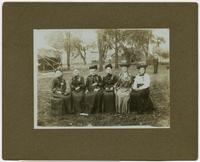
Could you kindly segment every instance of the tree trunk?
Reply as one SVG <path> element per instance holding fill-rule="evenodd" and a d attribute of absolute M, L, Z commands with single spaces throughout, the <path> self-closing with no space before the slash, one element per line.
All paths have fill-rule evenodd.
<path fill-rule="evenodd" d="M 67 70 L 70 70 L 70 54 L 71 53 L 67 52 Z"/>
<path fill-rule="evenodd" d="M 87 63 L 86 60 L 86 56 L 83 56 L 80 52 L 80 55 L 83 61 L 84 65 L 88 64 Z"/>
<path fill-rule="evenodd" d="M 80 48 L 76 47 L 77 50 L 78 50 L 78 53 L 79 53 L 80 57 L 81 57 L 85 66 L 87 63 L 86 63 L 86 51 L 83 51 L 83 53 L 82 52 Z M 83 54 L 84 53 L 84 54 Z"/>
<path fill-rule="evenodd" d="M 146 61 L 147 64 L 148 57 L 150 52 L 149 51 L 150 47 L 149 49 L 150 42 L 150 38 L 148 37 L 147 50 L 145 53 L 146 58 L 145 62 Z"/>
<path fill-rule="evenodd" d="M 68 46 L 67 51 L 67 70 L 70 70 L 70 56 L 71 48 L 70 35 L 70 31 L 68 34 L 68 44 L 67 48 Z"/>
<path fill-rule="evenodd" d="M 115 69 L 118 69 L 119 68 L 118 61 L 118 51 L 117 40 L 118 42 L 117 37 L 117 31 L 115 31 Z"/>
<path fill-rule="evenodd" d="M 103 56 L 102 47 L 103 49 L 102 45 L 102 41 L 103 41 L 100 35 L 100 33 L 98 33 L 98 43 L 99 57 L 99 71 L 103 71 Z"/>
<path fill-rule="evenodd" d="M 70 33 L 66 33 L 64 34 L 65 36 L 64 49 L 66 53 L 67 57 L 67 70 L 70 70 L 70 58 L 71 46 L 70 37 Z"/>
<path fill-rule="evenodd" d="M 43 71 L 45 70 L 45 66 L 44 62 L 42 67 Z"/>
<path fill-rule="evenodd" d="M 99 54 L 99 71 L 103 71 L 103 60 L 102 51 L 100 49 Z"/>
<path fill-rule="evenodd" d="M 118 69 L 119 68 L 118 61 L 118 48 L 115 48 L 115 69 Z"/>
<path fill-rule="evenodd" d="M 83 60 L 85 66 L 87 64 L 86 59 L 86 50 L 82 51 L 84 52 L 84 55 Z"/>
<path fill-rule="evenodd" d="M 130 53 L 128 51 L 126 54 L 126 60 L 129 65 L 130 63 Z"/>
<path fill-rule="evenodd" d="M 86 62 L 86 58 L 83 58 L 84 65 L 88 64 Z"/>

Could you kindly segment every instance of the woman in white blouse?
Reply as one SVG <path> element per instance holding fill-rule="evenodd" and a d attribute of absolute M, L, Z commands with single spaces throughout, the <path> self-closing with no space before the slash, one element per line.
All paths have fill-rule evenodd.
<path fill-rule="evenodd" d="M 137 111 L 139 113 L 143 113 L 148 111 L 152 111 L 154 108 L 153 109 L 153 104 L 149 96 L 150 78 L 150 76 L 146 73 L 146 69 L 147 65 L 145 64 L 141 64 L 137 66 L 138 71 L 139 70 L 137 75 L 136 76 L 134 80 L 134 82 L 132 86 L 131 99 L 131 111 Z"/>

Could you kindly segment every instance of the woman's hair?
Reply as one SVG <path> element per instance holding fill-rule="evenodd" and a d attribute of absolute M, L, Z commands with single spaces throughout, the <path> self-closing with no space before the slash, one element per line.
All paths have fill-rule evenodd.
<path fill-rule="evenodd" d="M 137 69 L 140 70 L 142 68 L 144 69 L 144 73 L 146 73 L 146 67 L 141 67 Z"/>

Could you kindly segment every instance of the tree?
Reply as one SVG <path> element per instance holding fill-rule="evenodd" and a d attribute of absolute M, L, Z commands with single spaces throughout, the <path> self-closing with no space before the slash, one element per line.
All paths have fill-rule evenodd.
<path fill-rule="evenodd" d="M 98 30 L 97 33 L 98 37 L 97 35 L 97 44 L 99 52 L 99 71 L 103 71 L 103 65 L 105 61 L 107 54 L 108 50 L 111 49 L 111 46 L 108 35 L 105 32 L 105 30 Z"/>
<path fill-rule="evenodd" d="M 99 71 L 103 71 L 103 54 L 104 56 L 103 51 L 103 43 L 102 32 L 101 34 L 99 30 L 98 32 L 98 36 L 97 40 L 98 38 L 97 45 L 98 43 L 99 57 Z"/>
<path fill-rule="evenodd" d="M 89 49 L 94 47 L 95 46 L 94 43 L 88 44 L 85 42 L 84 42 L 78 38 L 74 38 L 72 42 L 74 50 L 76 50 L 77 54 L 73 57 L 75 58 L 79 56 L 82 58 L 84 65 L 85 65 L 87 64 L 86 59 L 87 52 Z"/>
<path fill-rule="evenodd" d="M 165 43 L 165 39 L 162 37 L 157 36 L 154 40 L 154 44 L 155 43 L 157 47 L 161 47 L 160 46 L 161 43 Z"/>
<path fill-rule="evenodd" d="M 118 55 L 119 51 L 122 46 L 122 41 L 123 41 L 122 37 L 123 31 L 118 29 L 103 29 L 105 30 L 101 30 L 101 33 L 103 42 L 104 50 L 103 55 L 104 61 L 105 59 L 107 55 L 106 55 L 108 51 L 108 50 L 113 49 L 115 52 L 114 51 L 115 65 L 116 70 L 119 67 L 118 62 Z"/>
<path fill-rule="evenodd" d="M 132 51 L 140 51 L 145 54 L 145 58 L 147 59 L 149 54 L 149 45 L 153 38 L 154 38 L 153 34 L 151 30 L 124 30 L 123 35 L 123 40 L 122 42 L 123 50 L 126 50 L 127 47 L 131 48 L 132 49 L 134 50 Z M 135 52 L 131 53 L 134 54 L 134 53 Z"/>
<path fill-rule="evenodd" d="M 51 47 L 56 48 L 54 49 L 60 50 L 64 49 L 65 53 L 66 51 L 67 57 L 67 62 L 68 70 L 70 70 L 70 61 L 71 45 L 71 36 L 70 32 L 60 31 L 54 31 L 50 33 L 45 37 L 45 38 L 47 42 L 47 44 Z"/>
<path fill-rule="evenodd" d="M 63 33 L 64 35 L 64 50 L 66 51 L 67 55 L 67 69 L 70 70 L 70 59 L 71 45 L 71 36 L 70 32 L 65 32 Z"/>
<path fill-rule="evenodd" d="M 115 69 L 118 69 L 119 65 L 118 64 L 118 55 L 121 45 L 122 41 L 121 43 L 122 39 L 122 31 L 117 29 L 106 29 L 104 33 L 106 36 L 107 34 L 108 39 L 106 40 L 110 43 L 108 43 L 110 48 L 113 49 L 114 49 L 115 53 L 114 52 L 115 60 Z"/>
<path fill-rule="evenodd" d="M 114 33 L 115 33 L 115 38 L 114 40 L 115 44 L 114 42 L 115 46 L 114 49 L 115 47 L 115 69 L 118 69 L 119 65 L 118 64 L 118 55 L 119 47 L 118 43 L 119 37 L 119 33 L 117 29 L 116 29 Z"/>

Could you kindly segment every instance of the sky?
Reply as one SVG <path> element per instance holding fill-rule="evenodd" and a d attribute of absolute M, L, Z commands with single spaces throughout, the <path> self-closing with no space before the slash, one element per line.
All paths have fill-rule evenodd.
<path fill-rule="evenodd" d="M 78 37 L 86 43 L 90 43 L 96 40 L 97 36 L 96 31 L 98 29 L 34 29 L 34 50 L 37 51 L 37 49 L 42 48 L 49 48 L 45 39 L 45 36 L 54 31 L 70 31 L 72 36 Z M 161 29 L 150 29 L 152 30 L 154 35 L 159 36 L 164 38 L 166 42 L 165 43 L 161 45 L 161 48 L 165 49 L 169 51 L 169 29 L 164 29 L 165 28 Z M 146 30 L 148 29 L 143 29 Z"/>

